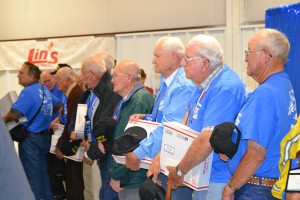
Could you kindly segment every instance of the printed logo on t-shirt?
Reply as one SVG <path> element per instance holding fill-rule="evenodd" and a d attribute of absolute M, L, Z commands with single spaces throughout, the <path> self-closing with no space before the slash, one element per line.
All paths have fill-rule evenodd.
<path fill-rule="evenodd" d="M 290 99 L 291 99 L 289 105 L 288 111 L 288 115 L 290 115 L 296 111 L 296 100 L 294 95 L 294 91 L 292 89 L 289 93 Z"/>

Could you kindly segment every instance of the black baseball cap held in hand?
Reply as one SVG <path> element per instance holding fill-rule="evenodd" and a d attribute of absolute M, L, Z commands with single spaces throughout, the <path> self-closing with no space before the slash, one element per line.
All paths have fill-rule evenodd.
<path fill-rule="evenodd" d="M 63 155 L 68 156 L 72 156 L 76 154 L 79 147 L 82 141 L 83 140 L 79 140 L 69 141 L 63 140 L 59 142 L 58 141 L 57 147 L 59 148 Z"/>
<path fill-rule="evenodd" d="M 137 126 L 127 128 L 124 132 L 123 135 L 119 136 L 120 137 L 115 138 L 113 147 L 112 148 L 112 154 L 117 155 L 122 155 L 126 153 L 132 152 L 134 150 L 139 146 L 139 142 L 145 138 L 147 137 L 147 132 L 144 128 Z"/>
<path fill-rule="evenodd" d="M 237 151 L 241 137 L 241 133 L 237 126 L 233 123 L 229 122 L 225 122 L 215 126 L 215 127 L 210 138 L 210 142 L 212 147 L 216 153 L 221 153 L 226 155 L 230 159 L 234 156 Z M 237 130 L 238 135 L 235 144 L 232 140 L 232 134 L 234 130 Z"/>
<path fill-rule="evenodd" d="M 165 200 L 165 192 L 164 188 L 163 188 L 157 184 L 152 181 L 153 175 L 149 176 L 151 177 L 147 177 L 147 179 L 140 185 L 139 190 L 139 195 L 141 200 Z"/>

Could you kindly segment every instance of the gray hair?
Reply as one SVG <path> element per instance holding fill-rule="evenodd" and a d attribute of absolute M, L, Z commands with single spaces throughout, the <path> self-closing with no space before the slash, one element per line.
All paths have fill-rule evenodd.
<path fill-rule="evenodd" d="M 197 52 L 195 52 L 201 56 L 202 56 L 208 60 L 212 68 L 215 68 L 219 66 L 223 66 L 224 59 L 223 52 L 223 51 L 219 42 L 212 36 L 201 34 L 199 34 L 192 38 L 188 43 L 188 45 L 196 45 L 198 46 L 197 50 L 199 51 Z"/>
<path fill-rule="evenodd" d="M 158 44 L 162 44 L 162 46 L 166 49 L 170 51 L 174 51 L 180 58 L 183 58 L 185 49 L 183 44 L 181 40 L 177 37 L 165 36 L 166 37 L 162 37 L 157 40 L 156 45 L 157 46 Z"/>
<path fill-rule="evenodd" d="M 73 83 L 74 82 L 76 82 L 76 76 L 75 72 L 72 68 L 64 67 L 62 68 L 60 68 L 57 73 L 61 73 L 63 78 L 68 79 Z"/>
<path fill-rule="evenodd" d="M 87 71 L 91 71 L 97 74 L 101 74 L 107 71 L 105 62 L 104 61 L 104 60 L 98 57 L 92 56 L 94 57 L 90 57 L 83 61 L 82 66 L 85 66 Z"/>
<path fill-rule="evenodd" d="M 259 48 L 267 48 L 270 52 L 271 55 L 281 59 L 285 62 L 287 61 L 289 52 L 290 50 L 290 44 L 286 36 L 281 32 L 277 30 L 273 29 L 265 29 L 261 31 L 257 33 L 256 33 L 254 37 L 258 36 L 260 40 L 259 41 L 258 46 L 259 44 Z"/>
<path fill-rule="evenodd" d="M 129 73 L 133 76 L 135 81 L 140 81 L 141 79 L 141 70 L 138 64 L 138 63 L 133 60 L 124 60 L 117 64 L 119 65 L 122 66 L 123 66 L 123 70 L 127 72 L 128 73 Z"/>
<path fill-rule="evenodd" d="M 112 68 L 113 68 L 115 64 L 114 59 L 111 55 L 105 52 L 102 52 L 97 54 L 93 57 L 96 57 L 102 59 L 103 59 L 106 64 L 106 67 L 109 72 Z"/>

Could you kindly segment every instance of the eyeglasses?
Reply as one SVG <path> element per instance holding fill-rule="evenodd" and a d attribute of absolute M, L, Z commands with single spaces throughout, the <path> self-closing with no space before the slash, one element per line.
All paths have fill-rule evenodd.
<path fill-rule="evenodd" d="M 110 75 L 112 76 L 112 80 L 113 79 L 119 76 L 130 75 L 128 73 L 124 73 L 116 74 L 117 73 Z"/>
<path fill-rule="evenodd" d="M 185 56 L 184 57 L 185 61 L 188 63 L 192 61 L 193 60 L 200 59 L 201 58 L 207 60 L 209 63 L 209 60 L 201 56 L 197 57 L 195 57 L 191 58 L 193 57 L 189 58 Z"/>
<path fill-rule="evenodd" d="M 268 49 L 258 49 L 256 50 L 245 50 L 245 57 L 248 57 L 251 52 L 264 51 L 268 50 L 269 51 Z M 270 54 L 270 57 L 272 57 L 272 54 Z"/>
<path fill-rule="evenodd" d="M 58 83 L 60 81 L 63 80 L 61 77 L 57 77 L 56 75 L 55 79 Z"/>

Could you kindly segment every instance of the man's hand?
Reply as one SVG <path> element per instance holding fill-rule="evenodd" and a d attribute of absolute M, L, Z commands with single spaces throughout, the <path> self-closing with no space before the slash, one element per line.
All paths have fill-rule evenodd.
<path fill-rule="evenodd" d="M 140 119 L 143 119 L 145 116 L 145 114 L 133 114 L 135 115 L 131 115 L 129 119 L 129 122 L 136 122 Z"/>
<path fill-rule="evenodd" d="M 111 178 L 110 183 L 110 185 L 115 192 L 120 192 L 123 188 L 120 187 L 120 181 L 117 181 Z"/>
<path fill-rule="evenodd" d="M 168 178 L 171 183 L 172 189 L 175 189 L 179 187 L 184 186 L 183 182 L 184 178 L 184 176 L 178 176 L 176 172 L 176 167 L 170 166 L 166 166 L 166 167 L 169 172 Z"/>
<path fill-rule="evenodd" d="M 81 146 L 85 147 L 86 150 L 88 150 L 90 146 L 90 143 L 85 140 L 83 140 L 80 145 Z"/>
<path fill-rule="evenodd" d="M 64 156 L 60 150 L 59 148 L 55 148 L 55 151 L 54 151 L 57 158 L 61 159 L 65 157 Z"/>
<path fill-rule="evenodd" d="M 222 196 L 222 200 L 234 200 L 234 190 L 232 189 L 226 184 L 226 186 L 224 188 Z"/>
<path fill-rule="evenodd" d="M 58 129 L 59 126 L 58 125 L 60 122 L 59 117 L 56 117 L 51 123 L 49 129 L 53 129 L 53 131 L 59 130 Z"/>
<path fill-rule="evenodd" d="M 102 142 L 98 141 L 98 147 L 101 152 L 101 153 L 105 154 L 105 150 L 104 146 Z"/>
<path fill-rule="evenodd" d="M 72 131 L 70 136 L 70 140 L 76 140 L 76 136 L 75 131 Z"/>
<path fill-rule="evenodd" d="M 286 194 L 286 198 L 284 199 L 289 200 L 300 200 L 300 192 L 287 192 Z"/>
<path fill-rule="evenodd" d="M 161 183 L 162 182 L 158 181 L 158 176 L 160 172 L 160 152 L 153 160 L 147 173 L 147 177 L 151 176 L 153 173 L 153 177 L 152 180 L 159 185 L 161 185 Z"/>
<path fill-rule="evenodd" d="M 219 153 L 220 159 L 226 162 L 230 159 L 226 156 L 226 154 Z"/>
<path fill-rule="evenodd" d="M 125 155 L 125 163 L 126 167 L 130 169 L 130 170 L 137 171 L 140 169 L 140 162 L 139 158 L 134 154 L 136 153 L 131 152 L 126 154 Z"/>

